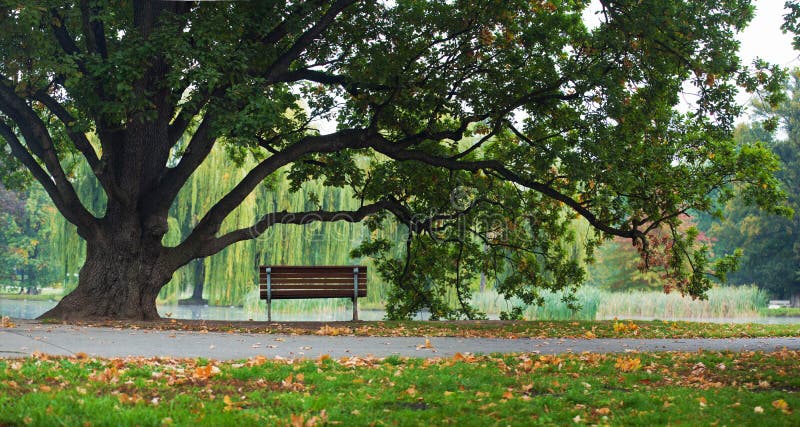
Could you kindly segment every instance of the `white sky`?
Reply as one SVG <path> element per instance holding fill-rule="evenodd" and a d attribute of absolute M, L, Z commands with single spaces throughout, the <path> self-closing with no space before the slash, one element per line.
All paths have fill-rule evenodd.
<path fill-rule="evenodd" d="M 798 53 L 792 49 L 792 34 L 783 34 L 780 28 L 783 22 L 783 0 L 755 0 L 756 14 L 749 27 L 739 34 L 738 38 L 741 43 L 740 53 L 743 61 L 747 63 L 758 57 L 772 63 L 776 63 L 785 66 L 799 66 Z"/>
<path fill-rule="evenodd" d="M 741 42 L 740 51 L 740 58 L 744 64 L 750 64 L 755 58 L 760 58 L 768 62 L 786 67 L 800 67 L 800 53 L 794 50 L 792 46 L 793 34 L 784 34 L 780 29 L 785 11 L 783 7 L 784 0 L 753 0 L 756 10 L 755 17 L 749 26 L 736 37 Z M 736 98 L 740 103 L 747 104 L 751 98 L 750 94 L 742 93 Z"/>

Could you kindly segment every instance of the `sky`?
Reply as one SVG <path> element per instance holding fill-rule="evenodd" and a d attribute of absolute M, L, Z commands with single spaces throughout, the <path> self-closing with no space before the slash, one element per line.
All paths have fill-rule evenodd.
<path fill-rule="evenodd" d="M 800 66 L 798 58 L 799 53 L 792 48 L 792 34 L 782 34 L 780 27 L 783 22 L 783 0 L 757 0 L 753 2 L 756 7 L 756 14 L 754 19 L 746 29 L 739 34 L 738 38 L 741 43 L 740 56 L 746 64 L 758 57 L 772 63 L 776 63 L 785 66 Z"/>
<path fill-rule="evenodd" d="M 756 0 L 752 2 L 756 7 L 755 18 L 743 32 L 739 33 L 737 37 L 741 44 L 740 49 L 740 58 L 744 64 L 750 64 L 754 59 L 758 58 L 786 67 L 800 67 L 800 52 L 794 50 L 792 46 L 792 34 L 783 34 L 780 28 L 783 22 L 783 16 L 785 12 L 783 8 L 784 0 Z M 751 95 L 742 92 L 736 99 L 741 103 L 748 103 Z M 742 121 L 748 119 L 743 116 Z"/>

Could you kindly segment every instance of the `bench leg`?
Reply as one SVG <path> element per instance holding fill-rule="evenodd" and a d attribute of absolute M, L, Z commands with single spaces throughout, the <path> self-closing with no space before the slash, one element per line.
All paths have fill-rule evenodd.
<path fill-rule="evenodd" d="M 353 321 L 358 321 L 358 307 L 357 298 L 353 298 Z"/>

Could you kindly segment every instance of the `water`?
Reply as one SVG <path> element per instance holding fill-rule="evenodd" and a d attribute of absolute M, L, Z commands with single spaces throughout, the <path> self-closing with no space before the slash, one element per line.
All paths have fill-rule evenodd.
<path fill-rule="evenodd" d="M 175 305 L 158 305 L 158 312 L 163 317 L 182 319 L 208 320 L 247 321 L 268 321 L 265 307 L 257 312 L 234 306 L 197 306 Z M 9 300 L 0 298 L 0 315 L 23 319 L 33 319 L 39 316 L 56 305 L 56 301 L 20 300 Z M 277 311 L 273 305 L 272 321 L 345 321 L 352 320 L 352 306 L 343 301 L 340 309 L 301 313 L 287 313 Z M 385 316 L 385 310 L 359 310 L 359 320 L 383 320 Z"/>
<path fill-rule="evenodd" d="M 249 320 L 258 321 L 267 321 L 266 310 L 262 303 L 261 310 L 256 311 L 248 310 L 242 307 L 200 306 L 158 305 L 158 311 L 161 316 L 179 319 L 245 321 Z M 272 321 L 347 321 L 352 319 L 352 306 L 343 301 L 341 306 L 336 308 L 298 313 L 287 313 L 276 310 L 277 304 L 273 306 Z M 0 298 L 0 315 L 14 318 L 29 319 L 36 318 L 54 306 L 57 301 L 9 300 Z M 697 321 L 717 323 L 749 323 L 772 324 L 800 324 L 800 317 L 746 317 L 744 318 L 662 318 L 658 320 L 679 321 Z M 359 320 L 383 320 L 386 314 L 384 310 L 359 310 Z M 650 317 L 619 316 L 620 319 L 631 320 L 655 320 Z M 426 320 L 428 316 L 422 312 L 416 320 Z M 489 318 L 498 318 L 490 315 Z M 610 315 L 609 320 L 614 317 Z"/>

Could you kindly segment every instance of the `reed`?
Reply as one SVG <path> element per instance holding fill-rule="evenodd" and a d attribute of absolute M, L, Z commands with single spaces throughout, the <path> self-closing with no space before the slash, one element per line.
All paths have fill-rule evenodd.
<path fill-rule="evenodd" d="M 586 286 L 579 289 L 576 296 L 581 309 L 577 311 L 570 310 L 562 300 L 564 293 L 543 292 L 544 305 L 527 307 L 523 314 L 526 319 L 551 320 L 582 320 L 605 319 L 616 317 L 621 318 L 694 319 L 699 320 L 714 318 L 744 318 L 759 317 L 761 311 L 768 303 L 768 293 L 754 286 L 730 287 L 719 286 L 708 291 L 708 300 L 694 300 L 676 293 L 667 294 L 655 291 L 611 292 L 594 287 Z M 502 311 L 510 311 L 512 307 L 522 305 L 519 300 L 506 301 L 492 289 L 474 294 L 472 302 L 480 310 L 492 317 L 496 316 Z"/>

